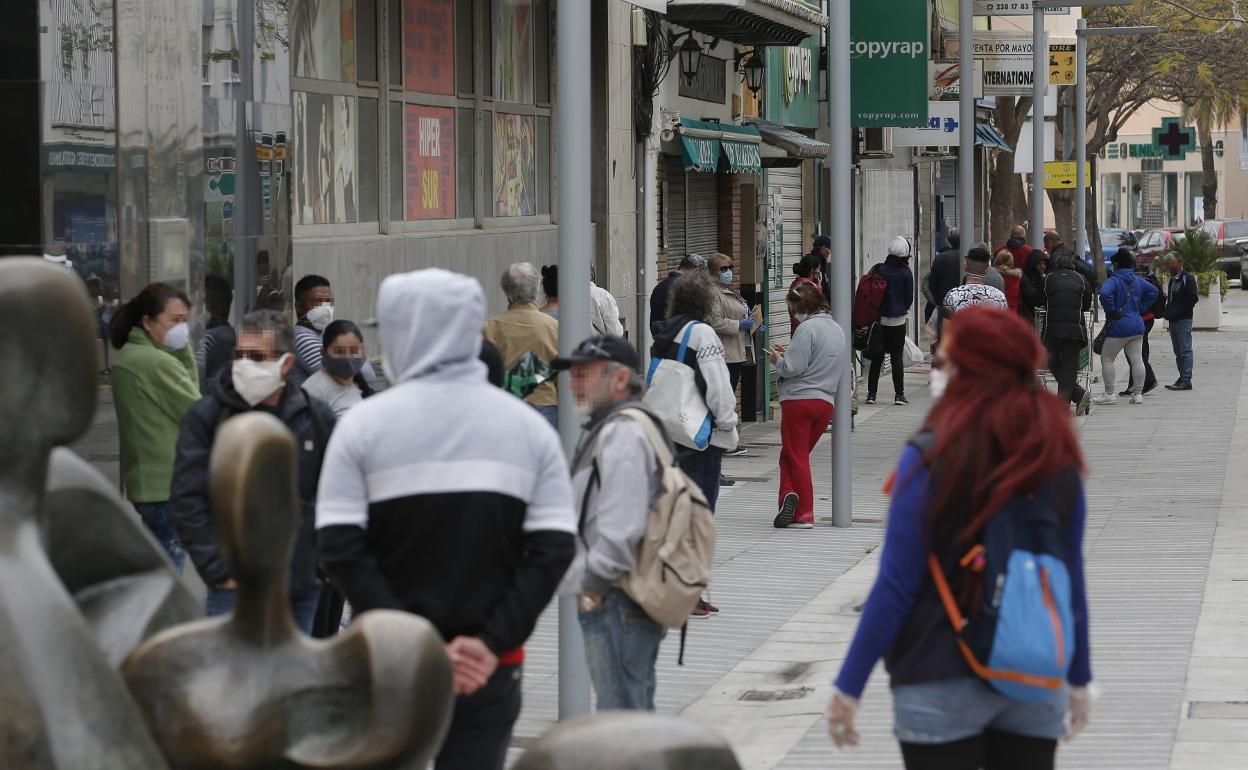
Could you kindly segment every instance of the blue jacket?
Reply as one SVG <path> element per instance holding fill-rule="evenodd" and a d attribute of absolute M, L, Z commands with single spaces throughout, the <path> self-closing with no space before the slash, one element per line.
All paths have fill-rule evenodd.
<path fill-rule="evenodd" d="M 1109 320 L 1110 326 L 1107 336 L 1113 338 L 1125 338 L 1144 335 L 1145 326 L 1141 312 L 1152 307 L 1158 296 L 1158 289 L 1148 281 L 1135 275 L 1134 271 L 1128 267 L 1115 271 L 1100 288 L 1100 300 Z"/>
<path fill-rule="evenodd" d="M 881 307 L 881 317 L 905 317 L 914 301 L 914 280 L 912 270 L 898 258 L 890 255 L 885 262 L 876 265 L 873 270 L 884 277 L 888 283 L 888 289 Z"/>

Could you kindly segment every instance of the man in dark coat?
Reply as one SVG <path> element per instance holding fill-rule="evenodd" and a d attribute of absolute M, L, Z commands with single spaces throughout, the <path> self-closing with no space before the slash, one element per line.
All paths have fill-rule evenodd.
<path fill-rule="evenodd" d="M 1172 385 L 1165 386 L 1169 391 L 1192 391 L 1193 358 L 1192 334 L 1194 310 L 1199 298 L 1196 279 L 1185 271 L 1182 256 L 1176 252 L 1170 252 L 1166 258 L 1166 266 L 1171 276 L 1164 315 L 1168 323 L 1174 352 L 1179 371 L 1179 379 Z"/>
<path fill-rule="evenodd" d="M 950 290 L 962 284 L 963 274 L 962 260 L 960 249 L 960 232 L 956 228 L 947 233 L 950 247 L 938 253 L 931 263 L 928 278 L 931 295 L 935 303 L 935 308 L 944 307 L 945 296 Z"/>
<path fill-rule="evenodd" d="M 1090 395 L 1076 381 L 1082 348 L 1089 343 L 1083 313 L 1091 309 L 1094 298 L 1093 288 L 1077 268 L 1071 255 L 1064 255 L 1055 261 L 1055 269 L 1042 277 L 1039 286 L 1040 295 L 1047 312 L 1044 340 L 1050 359 L 1049 368 L 1057 381 L 1059 396 L 1077 405 L 1077 414 L 1086 414 Z M 1038 260 L 1042 255 L 1037 251 L 1034 256 Z"/>
<path fill-rule="evenodd" d="M 667 319 L 668 296 L 672 283 L 682 274 L 698 271 L 707 272 L 707 260 L 699 254 L 689 254 L 683 258 L 676 271 L 671 271 L 666 279 L 657 284 L 650 297 L 650 327 L 653 331 Z"/>
<path fill-rule="evenodd" d="M 298 487 L 301 513 L 291 566 L 291 609 L 299 626 L 310 634 L 320 593 L 316 577 L 314 509 L 323 456 L 336 418 L 328 406 L 311 398 L 287 379 L 294 365 L 294 331 L 278 311 L 262 310 L 246 315 L 238 332 L 235 361 L 210 383 L 206 395 L 189 410 L 183 420 L 177 447 L 169 507 L 182 545 L 208 589 L 205 610 L 209 616 L 231 613 L 237 587 L 218 544 L 213 517 L 209 462 L 217 429 L 229 417 L 249 411 L 265 411 L 277 417 L 292 431 L 298 450 Z"/>
<path fill-rule="evenodd" d="M 1044 237 L 1045 248 L 1053 264 L 1059 258 L 1065 256 L 1069 257 L 1074 268 L 1087 280 L 1095 291 L 1098 287 L 1098 282 L 1095 269 L 1071 249 L 1056 232 L 1047 232 Z"/>

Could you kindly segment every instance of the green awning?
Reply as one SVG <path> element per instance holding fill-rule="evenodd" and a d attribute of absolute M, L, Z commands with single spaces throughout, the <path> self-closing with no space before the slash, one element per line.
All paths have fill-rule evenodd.
<path fill-rule="evenodd" d="M 682 118 L 680 128 L 684 169 L 712 173 L 721 170 L 731 173 L 761 173 L 761 159 L 759 151 L 761 136 L 756 128 Z"/>
<path fill-rule="evenodd" d="M 684 165 L 685 169 L 710 173 L 715 173 L 718 166 L 721 147 L 720 138 L 722 134 L 719 124 L 681 118 L 681 137 Z"/>
<path fill-rule="evenodd" d="M 750 126 L 725 125 L 720 126 L 723 133 L 721 141 L 724 157 L 727 161 L 725 170 L 730 173 L 761 173 L 761 158 L 759 150 L 761 136 L 757 128 Z"/>

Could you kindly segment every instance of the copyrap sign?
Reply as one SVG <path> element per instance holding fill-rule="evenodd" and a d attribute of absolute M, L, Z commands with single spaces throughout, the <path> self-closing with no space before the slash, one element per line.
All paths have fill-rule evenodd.
<path fill-rule="evenodd" d="M 851 0 L 851 92 L 853 125 L 861 127 L 920 127 L 928 124 L 928 6 L 913 0 Z"/>

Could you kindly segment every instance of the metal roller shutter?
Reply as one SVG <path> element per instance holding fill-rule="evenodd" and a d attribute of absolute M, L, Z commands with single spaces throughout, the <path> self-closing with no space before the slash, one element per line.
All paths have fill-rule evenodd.
<path fill-rule="evenodd" d="M 686 193 L 685 174 L 679 158 L 668 158 L 666 182 L 663 189 L 663 243 L 667 250 L 668 270 L 676 270 L 680 262 L 686 254 L 685 223 L 685 207 Z"/>
<path fill-rule="evenodd" d="M 888 243 L 896 236 L 904 236 L 913 239 L 915 232 L 914 169 L 866 169 L 863 173 L 863 195 L 860 261 L 856 275 L 887 258 Z"/>
<path fill-rule="evenodd" d="M 956 175 L 957 171 L 957 166 L 955 162 L 943 161 L 939 163 L 940 176 L 936 181 L 936 195 L 940 198 L 943 208 L 943 214 L 946 226 L 952 229 L 960 227 L 959 222 Z"/>
<path fill-rule="evenodd" d="M 718 180 L 716 175 L 692 171 L 685 174 L 686 214 L 685 247 L 688 253 L 696 253 L 704 256 L 719 250 L 719 227 Z"/>
<path fill-rule="evenodd" d="M 768 339 L 771 344 L 788 344 L 791 338 L 789 317 L 785 300 L 789 285 L 794 277 L 790 268 L 806 251 L 806 239 L 802 233 L 804 204 L 801 167 L 768 169 L 768 190 L 769 200 L 779 199 L 781 207 L 777 221 L 781 229 L 777 242 L 780 248 L 774 259 L 774 272 L 769 281 Z"/>

